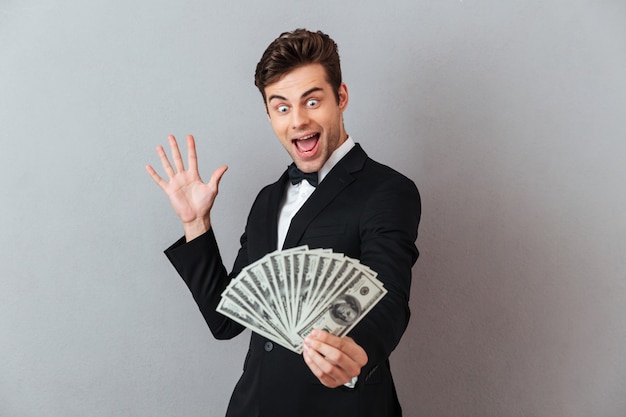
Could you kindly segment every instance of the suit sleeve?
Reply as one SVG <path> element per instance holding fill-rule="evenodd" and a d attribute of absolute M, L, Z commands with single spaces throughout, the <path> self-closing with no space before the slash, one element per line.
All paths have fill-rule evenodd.
<path fill-rule="evenodd" d="M 232 269 L 229 274 L 224 266 L 215 237 L 213 229 L 187 243 L 183 237 L 166 250 L 165 254 L 188 287 L 214 337 L 221 340 L 235 337 L 246 328 L 242 325 L 216 311 L 217 306 L 221 300 L 221 295 L 231 280 L 239 274 L 243 268 L 256 259 L 250 259 L 249 235 L 254 234 L 255 216 L 265 206 L 269 187 L 265 187 L 256 197 L 247 220 L 244 232 L 240 239 L 240 247 Z"/>
<path fill-rule="evenodd" d="M 401 175 L 397 175 L 379 185 L 371 194 L 362 213 L 360 230 L 361 238 L 361 262 L 378 273 L 378 279 L 382 281 L 388 293 L 364 318 L 350 333 L 351 337 L 364 348 L 368 355 L 368 364 L 362 369 L 361 378 L 367 379 L 375 369 L 386 361 L 399 342 L 407 326 L 410 317 L 409 298 L 412 275 L 412 267 L 418 258 L 418 251 L 415 245 L 421 212 L 421 204 L 419 192 L 412 181 Z"/>
<path fill-rule="evenodd" d="M 221 294 L 228 284 L 232 277 L 236 276 L 246 263 L 246 233 L 241 238 L 241 247 L 232 272 L 228 274 L 223 264 L 212 228 L 204 234 L 189 242 L 185 241 L 184 237 L 175 243 L 164 252 L 188 287 L 215 339 L 230 339 L 241 333 L 245 329 L 242 325 L 215 311 L 221 299 Z"/>

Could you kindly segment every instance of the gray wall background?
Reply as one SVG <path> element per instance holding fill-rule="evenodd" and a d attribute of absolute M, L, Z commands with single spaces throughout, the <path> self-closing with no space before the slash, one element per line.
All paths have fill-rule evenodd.
<path fill-rule="evenodd" d="M 275 179 L 290 160 L 272 133 L 253 82 L 253 70 L 264 48 L 282 31 L 300 27 L 325 30 L 338 41 L 351 100 L 345 126 L 371 156 L 402 171 L 416 182 L 423 196 L 423 216 L 418 243 L 422 255 L 415 268 L 411 304 L 414 318 L 392 361 L 406 416 L 468 416 L 623 417 L 626 413 L 626 196 L 624 182 L 626 175 L 626 4 L 622 1 L 504 1 L 494 0 L 392 1 L 272 1 L 211 2 L 195 0 L 162 1 L 0 0 L 0 196 L 0 417 L 143 416 L 222 416 L 240 370 L 247 344 L 247 334 L 227 343 L 213 340 L 187 290 L 161 252 L 182 233 L 168 202 L 143 169 L 146 163 L 158 164 L 154 146 L 166 143 L 166 134 L 196 134 L 202 171 L 206 179 L 219 164 L 229 164 L 213 218 L 226 262 L 232 262 L 248 209 L 259 187 Z"/>

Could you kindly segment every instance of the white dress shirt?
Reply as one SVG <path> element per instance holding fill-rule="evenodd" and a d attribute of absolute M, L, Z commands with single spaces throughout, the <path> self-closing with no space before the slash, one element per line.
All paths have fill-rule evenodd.
<path fill-rule="evenodd" d="M 316 189 L 305 180 L 296 185 L 288 183 L 279 209 L 278 226 L 278 245 L 277 249 L 282 249 L 291 221 L 295 215 L 306 201 Z M 356 145 L 351 137 L 348 137 L 345 142 L 336 149 L 318 172 L 318 186 L 335 165 Z"/>
<path fill-rule="evenodd" d="M 283 200 L 279 208 L 278 227 L 278 249 L 282 248 L 292 219 L 306 201 L 316 189 L 307 180 L 303 180 L 299 183 L 294 185 L 288 182 Z M 348 137 L 346 141 L 336 149 L 318 172 L 318 186 L 335 165 L 356 145 L 351 137 Z M 353 380 L 343 385 L 349 388 L 354 388 L 359 377 L 355 377 L 351 379 Z"/>

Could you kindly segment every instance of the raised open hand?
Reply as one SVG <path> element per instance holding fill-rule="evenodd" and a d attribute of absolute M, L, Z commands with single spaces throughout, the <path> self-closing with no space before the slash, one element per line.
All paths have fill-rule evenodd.
<path fill-rule="evenodd" d="M 174 168 L 170 163 L 165 151 L 162 146 L 157 146 L 157 152 L 169 180 L 163 179 L 150 164 L 145 167 L 155 182 L 167 195 L 174 210 L 182 221 L 187 241 L 189 241 L 210 229 L 210 212 L 218 192 L 219 183 L 224 173 L 228 167 L 224 165 L 214 171 L 208 183 L 204 183 L 199 175 L 194 137 L 190 135 L 187 136 L 188 159 L 186 170 L 175 136 L 169 135 L 168 139 L 171 151 Z"/>

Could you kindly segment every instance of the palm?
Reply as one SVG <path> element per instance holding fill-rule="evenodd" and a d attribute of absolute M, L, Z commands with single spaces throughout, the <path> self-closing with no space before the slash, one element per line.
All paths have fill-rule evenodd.
<path fill-rule="evenodd" d="M 210 212 L 218 190 L 213 189 L 210 184 L 205 184 L 199 176 L 189 171 L 185 171 L 174 176 L 167 185 L 164 190 L 170 201 L 174 210 L 184 223 L 190 222 L 206 215 Z"/>
<path fill-rule="evenodd" d="M 194 140 L 192 136 L 187 136 L 188 158 L 187 170 L 185 167 L 175 138 L 170 135 L 169 140 L 174 167 L 170 163 L 161 145 L 156 149 L 169 180 L 167 181 L 160 177 L 152 167 L 148 165 L 147 169 L 152 178 L 167 195 L 174 210 L 185 225 L 198 220 L 209 222 L 210 211 L 217 195 L 219 182 L 227 167 L 223 166 L 215 171 L 208 183 L 204 183 L 199 175 Z"/>

